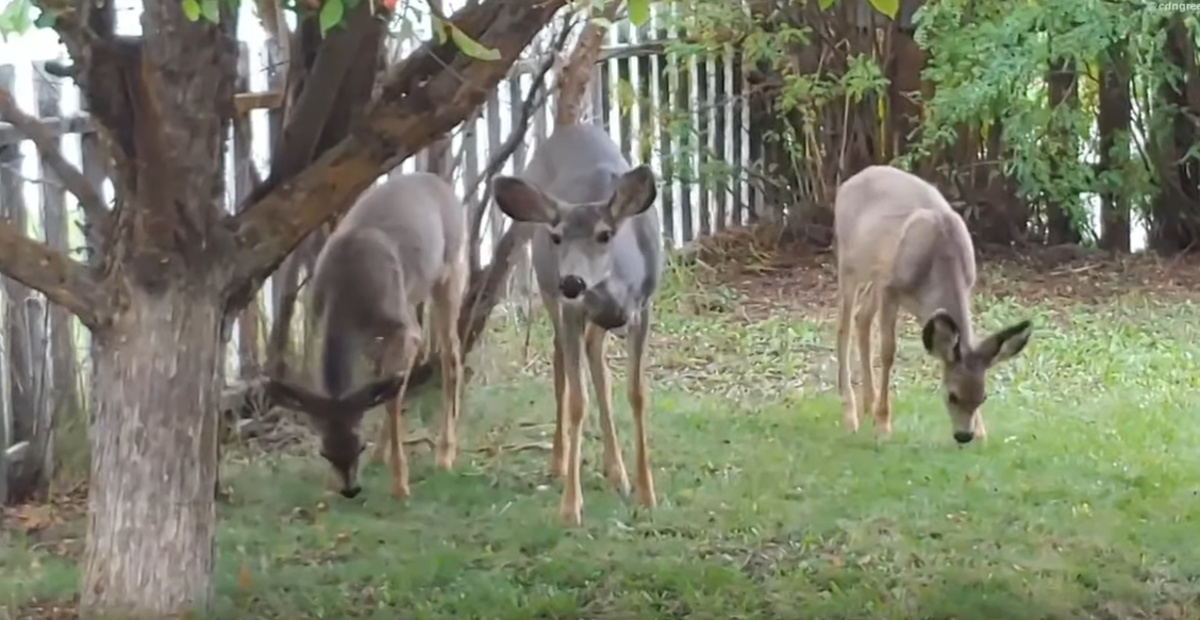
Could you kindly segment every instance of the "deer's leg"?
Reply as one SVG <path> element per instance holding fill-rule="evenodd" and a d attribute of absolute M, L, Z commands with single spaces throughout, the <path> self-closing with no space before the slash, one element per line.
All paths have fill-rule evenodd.
<path fill-rule="evenodd" d="M 549 468 L 550 477 L 565 478 L 567 474 L 567 462 L 565 456 L 566 430 L 564 423 L 566 406 L 565 393 L 565 373 L 562 340 L 564 336 L 562 320 L 558 302 L 550 296 L 543 296 L 543 300 L 551 319 L 554 335 L 554 347 L 552 360 L 555 397 L 555 424 Z"/>
<path fill-rule="evenodd" d="M 877 307 L 877 301 L 874 289 L 869 289 L 858 293 L 854 319 L 857 338 L 860 367 L 860 377 L 859 402 L 865 415 L 872 412 L 874 401 L 874 384 L 872 368 L 871 341 L 871 330 Z"/>
<path fill-rule="evenodd" d="M 599 409 L 603 443 L 603 457 L 605 473 L 608 480 L 623 497 L 629 494 L 629 481 L 616 436 L 616 432 L 611 410 L 610 381 L 611 377 L 606 361 L 606 351 L 607 331 L 589 323 L 585 332 L 585 343 L 587 359 Z"/>
<path fill-rule="evenodd" d="M 387 418 L 385 423 L 392 481 L 392 495 L 398 498 L 408 497 L 410 493 L 407 458 L 404 450 L 403 439 L 404 432 L 401 414 L 409 378 L 419 350 L 420 339 L 400 328 L 388 337 L 384 345 L 384 368 L 387 375 L 393 375 L 403 372 L 404 376 L 401 386 L 395 398 L 387 403 Z"/>
<path fill-rule="evenodd" d="M 390 416 L 385 414 L 385 420 L 383 425 L 381 425 L 378 437 L 372 455 L 372 463 L 383 463 L 385 460 L 391 436 L 393 432 L 391 429 L 391 420 Z M 386 347 L 381 345 L 374 350 L 373 361 L 373 369 L 376 377 L 385 377 L 389 371 L 386 366 L 387 360 L 387 352 Z"/>
<path fill-rule="evenodd" d="M 584 318 L 580 312 L 563 312 L 561 333 L 563 368 L 565 377 L 564 394 L 566 403 L 567 459 L 567 474 L 560 506 L 560 517 L 567 525 L 580 525 L 582 521 L 582 493 L 580 477 L 582 433 L 587 404 L 583 381 L 582 354 L 584 335 Z"/>
<path fill-rule="evenodd" d="M 436 466 L 446 469 L 451 468 L 456 457 L 457 443 L 456 429 L 461 405 L 461 390 L 462 368 L 460 339 L 457 329 L 466 279 L 465 269 L 455 267 L 445 281 L 436 286 L 433 292 L 434 300 L 432 321 L 438 342 L 441 360 L 443 399 L 443 412 L 437 445 Z"/>
<path fill-rule="evenodd" d="M 986 430 L 983 419 L 982 411 L 977 411 L 975 415 L 975 423 L 974 433 L 977 440 L 986 440 Z"/>
<path fill-rule="evenodd" d="M 645 360 L 652 317 L 650 308 L 646 307 L 635 324 L 631 325 L 627 342 L 628 368 L 627 391 L 635 425 L 637 492 L 638 503 L 646 507 L 655 507 L 657 502 L 653 478 L 649 462 L 648 449 L 648 435 L 645 417 L 646 385 L 645 372 Z"/>
<path fill-rule="evenodd" d="M 850 375 L 850 354 L 849 345 L 852 316 L 854 312 L 854 298 L 853 291 L 841 291 L 836 346 L 838 386 L 843 403 L 843 415 L 845 427 L 851 432 L 856 432 L 859 425 L 853 388 Z"/>
<path fill-rule="evenodd" d="M 891 409 L 890 405 L 891 371 L 895 360 L 896 346 L 896 326 L 899 309 L 898 299 L 882 290 L 879 308 L 880 352 L 880 379 L 877 396 L 874 403 L 874 418 L 877 435 L 888 436 L 891 432 Z"/>

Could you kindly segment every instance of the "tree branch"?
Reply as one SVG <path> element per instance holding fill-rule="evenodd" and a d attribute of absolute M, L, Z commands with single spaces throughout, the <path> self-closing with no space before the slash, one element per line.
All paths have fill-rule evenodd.
<path fill-rule="evenodd" d="M 589 21 L 586 26 L 558 80 L 558 97 L 555 123 L 557 127 L 574 125 L 578 122 L 586 93 L 607 27 L 601 25 L 595 21 Z M 623 0 L 608 0 L 602 12 L 602 17 L 611 22 L 619 12 L 623 4 Z"/>
<path fill-rule="evenodd" d="M 493 155 L 482 173 L 464 195 L 464 203 L 472 204 L 471 200 L 482 185 L 485 189 L 480 201 L 473 205 L 469 225 L 469 238 L 472 242 L 470 265 L 479 266 L 479 239 L 483 219 L 489 203 L 491 194 L 491 178 L 501 169 L 524 139 L 535 109 L 545 104 L 548 97 L 548 90 L 545 86 L 545 77 L 554 65 L 557 53 L 563 49 L 574 25 L 573 21 L 566 24 L 553 43 L 554 54 L 548 55 L 543 61 L 531 84 L 530 90 L 522 102 L 518 121 L 505 141 Z"/>
<path fill-rule="evenodd" d="M 85 266 L 53 250 L 45 244 L 31 239 L 8 221 L 0 220 L 0 273 L 44 294 L 49 300 L 67 309 L 77 316 L 85 326 L 94 331 L 103 326 L 108 316 L 102 297 L 97 295 L 100 285 Z"/>
<path fill-rule="evenodd" d="M 371 44 L 374 48 L 369 52 L 375 55 L 379 37 L 370 29 L 380 30 L 381 26 L 370 14 L 369 3 L 364 2 L 352 9 L 344 25 L 320 41 L 316 58 L 309 72 L 303 77 L 301 90 L 295 100 L 287 105 L 282 135 L 273 146 L 271 168 L 266 182 L 256 187 L 246 198 L 246 204 L 254 204 L 280 184 L 302 171 L 312 160 L 323 132 L 347 77 L 354 67 L 364 45 Z M 297 32 L 306 27 L 316 27 L 311 24 L 300 24 Z M 303 61 L 297 57 L 293 62 Z"/>
<path fill-rule="evenodd" d="M 296 178 L 280 186 L 230 220 L 239 248 L 232 263 L 239 266 L 229 292 L 231 309 L 240 308 L 298 242 L 322 222 L 346 210 L 356 197 L 380 176 L 457 125 L 486 100 L 487 94 L 503 79 L 519 55 L 566 0 L 493 0 L 458 11 L 451 19 L 458 28 L 473 39 L 500 52 L 501 60 L 483 61 L 464 55 L 450 39 L 441 44 L 429 41 L 388 72 L 377 96 L 354 126 L 351 135 L 328 151 Z"/>
<path fill-rule="evenodd" d="M 90 247 L 97 252 L 101 252 L 109 233 L 110 213 L 104 200 L 97 188 L 93 187 L 80 170 L 65 160 L 51 135 L 47 132 L 38 119 L 20 110 L 10 93 L 6 89 L 0 88 L 0 119 L 9 123 L 27 138 L 34 143 L 43 163 L 55 173 L 65 188 L 78 198 L 80 208 L 84 211 L 88 224 L 86 232 Z"/>

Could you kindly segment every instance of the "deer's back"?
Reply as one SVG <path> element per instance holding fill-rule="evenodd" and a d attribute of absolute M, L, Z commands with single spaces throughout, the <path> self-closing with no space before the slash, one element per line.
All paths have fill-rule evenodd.
<path fill-rule="evenodd" d="M 975 282 L 974 249 L 965 223 L 933 185 L 915 175 L 891 166 L 870 166 L 845 181 L 838 190 L 835 205 L 835 234 L 839 279 L 858 282 L 877 281 L 910 293 L 923 286 L 927 280 L 951 278 L 969 287 Z"/>
<path fill-rule="evenodd" d="M 400 293 L 411 303 L 427 296 L 433 284 L 445 277 L 447 266 L 463 255 L 466 240 L 465 209 L 449 185 L 437 175 L 426 173 L 413 173 L 395 176 L 363 193 L 330 236 L 314 270 L 314 292 L 321 297 L 354 299 L 359 306 L 385 306 Z M 398 271 L 405 286 L 405 291 L 395 291 Z"/>
<path fill-rule="evenodd" d="M 559 200 L 577 204 L 607 201 L 614 194 L 621 176 L 632 168 L 610 136 L 603 130 L 591 124 L 580 124 L 557 128 L 537 149 L 522 176 Z M 638 301 L 644 301 L 656 289 L 661 274 L 663 257 L 661 227 L 658 208 L 656 203 L 644 212 L 627 220 L 613 236 L 613 277 L 629 288 Z M 558 281 L 558 269 L 553 254 L 548 230 L 539 227 L 532 241 L 532 257 L 539 286 L 546 291 L 556 290 Z"/>

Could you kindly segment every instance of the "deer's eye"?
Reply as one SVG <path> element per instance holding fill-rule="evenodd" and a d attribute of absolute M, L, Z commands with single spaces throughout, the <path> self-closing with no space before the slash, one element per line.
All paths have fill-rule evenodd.
<path fill-rule="evenodd" d="M 953 405 L 959 405 L 960 400 L 957 394 L 952 392 L 948 396 L 948 402 Z"/>
<path fill-rule="evenodd" d="M 604 244 L 608 243 L 611 239 L 612 235 L 611 231 L 604 230 L 597 233 L 596 238 L 597 242 Z"/>
<path fill-rule="evenodd" d="M 562 240 L 562 236 L 558 234 L 551 233 L 550 238 L 553 244 L 557 245 L 561 244 Z"/>

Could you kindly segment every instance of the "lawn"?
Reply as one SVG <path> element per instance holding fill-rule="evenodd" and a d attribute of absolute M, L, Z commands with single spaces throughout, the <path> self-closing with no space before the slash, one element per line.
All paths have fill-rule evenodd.
<path fill-rule="evenodd" d="M 234 493 L 222 507 L 214 618 L 580 618 L 599 619 L 874 618 L 1032 620 L 1043 618 L 1197 618 L 1200 589 L 1200 426 L 1200 362 L 1193 353 L 1200 326 L 1200 308 L 1168 267 L 1073 263 L 1057 266 L 988 268 L 975 303 L 977 328 L 987 332 L 1029 315 L 1037 324 L 1026 352 L 990 376 L 986 443 L 957 447 L 940 400 L 937 368 L 921 349 L 915 320 L 902 320 L 892 438 L 877 442 L 867 415 L 859 435 L 845 433 L 834 387 L 832 283 L 828 257 L 807 257 L 757 272 L 728 266 L 673 269 L 663 294 L 652 358 L 651 443 L 660 507 L 651 513 L 627 504 L 607 487 L 597 467 L 601 448 L 593 408 L 585 448 L 584 527 L 566 530 L 556 520 L 560 485 L 546 480 L 547 451 L 502 449 L 548 439 L 554 413 L 546 352 L 549 331 L 539 308 L 526 353 L 524 332 L 500 320 L 471 362 L 477 373 L 466 392 L 459 467 L 438 473 L 427 451 L 413 453 L 413 498 L 392 500 L 383 466 L 368 468 L 361 497 L 348 501 L 329 491 L 324 463 L 312 455 L 233 449 L 223 472 Z M 73 560 L 82 521 L 70 519 L 39 533 L 0 533 L 0 605 L 30 618 L 69 613 L 79 574 Z M 633 464 L 620 345 L 612 347 L 616 414 L 627 464 Z M 439 407 L 435 393 L 411 415 L 432 422 Z M 1200 273 L 1200 266 L 1175 266 L 1175 273 Z"/>

